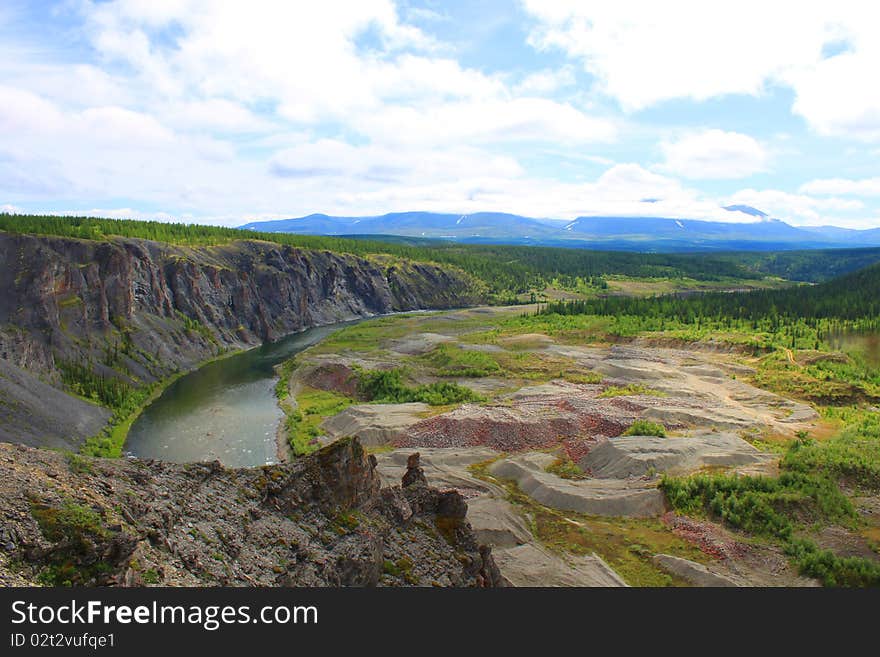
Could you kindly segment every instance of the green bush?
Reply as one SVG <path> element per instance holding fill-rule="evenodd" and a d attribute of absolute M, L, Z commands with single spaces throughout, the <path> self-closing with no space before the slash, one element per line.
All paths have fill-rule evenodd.
<path fill-rule="evenodd" d="M 828 550 L 822 550 L 810 541 L 802 539 L 796 539 L 789 542 L 786 548 L 786 553 L 793 558 L 801 574 L 818 579 L 822 582 L 824 586 L 875 587 L 880 586 L 880 563 L 860 557 L 838 557 Z"/>
<path fill-rule="evenodd" d="M 692 515 L 709 515 L 750 533 L 786 540 L 791 538 L 795 527 L 794 518 L 853 521 L 857 515 L 850 501 L 830 479 L 819 475 L 784 471 L 778 478 L 709 474 L 700 474 L 685 478 L 663 477 L 660 487 L 675 510 Z"/>
<path fill-rule="evenodd" d="M 359 393 L 368 400 L 380 403 L 397 403 L 420 402 L 435 406 L 472 401 L 482 401 L 483 397 L 468 388 L 454 383 L 444 382 L 439 382 L 411 387 L 404 384 L 401 369 L 357 371 Z"/>
<path fill-rule="evenodd" d="M 848 427 L 836 438 L 822 443 L 806 440 L 796 441 L 786 453 L 781 464 L 786 470 L 804 473 L 818 472 L 836 479 L 844 479 L 861 486 L 872 489 L 880 489 L 880 418 L 875 414 L 870 414 Z"/>
<path fill-rule="evenodd" d="M 651 436 L 666 437 L 666 428 L 661 424 L 645 420 L 636 420 L 624 431 L 622 435 L 627 436 Z"/>

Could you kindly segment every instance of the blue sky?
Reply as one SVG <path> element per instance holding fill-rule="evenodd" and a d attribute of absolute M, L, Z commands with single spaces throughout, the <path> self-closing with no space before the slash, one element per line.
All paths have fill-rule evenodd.
<path fill-rule="evenodd" d="M 237 225 L 253 219 L 296 216 L 316 212 L 351 215 L 416 209 L 455 212 L 504 211 L 563 220 L 582 215 L 654 215 L 733 221 L 752 219 L 721 206 L 746 203 L 796 225 L 880 226 L 880 11 L 867 2 L 744 2 L 723 4 L 690 1 L 602 3 L 570 0 L 457 2 L 370 0 L 318 3 L 203 0 L 152 0 L 31 2 L 6 0 L 0 6 L 0 209 L 170 219 Z"/>

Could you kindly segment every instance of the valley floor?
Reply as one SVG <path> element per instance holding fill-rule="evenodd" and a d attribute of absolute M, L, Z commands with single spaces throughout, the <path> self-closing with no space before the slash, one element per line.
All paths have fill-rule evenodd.
<path fill-rule="evenodd" d="M 793 586 L 873 582 L 880 565 L 880 497 L 873 483 L 832 475 L 834 491 L 824 488 L 827 478 L 797 465 L 810 450 L 835 449 L 846 427 L 877 413 L 864 407 L 836 408 L 778 393 L 769 374 L 785 367 L 801 368 L 799 353 L 750 350 L 730 335 L 690 342 L 658 333 L 621 338 L 602 332 L 601 321 L 589 331 L 563 329 L 528 315 L 534 307 L 488 308 L 382 318 L 344 329 L 302 353 L 284 368 L 282 406 L 289 416 L 281 436 L 296 454 L 354 435 L 378 458 L 378 470 L 387 484 L 399 481 L 409 455 L 418 450 L 430 484 L 457 490 L 468 500 L 470 521 L 480 541 L 491 544 L 503 576 L 513 585 L 606 586 L 634 585 Z"/>

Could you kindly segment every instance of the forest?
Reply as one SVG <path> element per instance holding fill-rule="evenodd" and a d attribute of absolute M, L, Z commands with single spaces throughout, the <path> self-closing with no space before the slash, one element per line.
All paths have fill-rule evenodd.
<path fill-rule="evenodd" d="M 567 289 L 579 289 L 585 280 L 593 289 L 602 290 L 604 276 L 614 275 L 638 278 L 687 278 L 699 281 L 755 281 L 769 275 L 808 281 L 824 280 L 831 273 L 842 273 L 880 260 L 880 249 L 856 249 L 843 251 L 795 252 L 788 254 L 668 254 L 600 251 L 566 248 L 457 243 L 448 241 L 394 238 L 352 238 L 255 232 L 226 227 L 164 222 L 77 217 L 0 214 L 0 230 L 12 233 L 27 233 L 97 240 L 119 237 L 140 238 L 184 246 L 199 246 L 223 244 L 242 239 L 262 240 L 307 249 L 326 250 L 363 256 L 382 254 L 418 261 L 431 262 L 455 266 L 485 281 L 495 302 L 512 302 L 516 295 L 543 289 L 551 284 Z"/>
<path fill-rule="evenodd" d="M 778 290 L 764 290 L 748 292 L 721 292 L 687 295 L 669 295 L 650 297 L 607 296 L 593 299 L 551 302 L 541 308 L 540 313 L 567 315 L 585 314 L 605 316 L 633 315 L 647 317 L 660 317 L 692 323 L 702 318 L 714 320 L 731 319 L 735 320 L 780 322 L 817 319 L 835 319 L 865 322 L 866 328 L 877 329 L 877 319 L 880 315 L 880 264 L 871 266 L 818 285 L 801 285 Z"/>

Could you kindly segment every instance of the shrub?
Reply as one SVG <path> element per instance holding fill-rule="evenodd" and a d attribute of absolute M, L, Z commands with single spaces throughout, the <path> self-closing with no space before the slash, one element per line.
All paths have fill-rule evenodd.
<path fill-rule="evenodd" d="M 357 371 L 359 393 L 369 400 L 380 403 L 396 403 L 421 402 L 436 406 L 469 401 L 482 401 L 483 397 L 468 388 L 454 383 L 440 382 L 411 387 L 404 384 L 401 369 L 385 370 Z"/>
<path fill-rule="evenodd" d="M 836 479 L 846 479 L 865 488 L 880 489 L 880 418 L 875 414 L 870 414 L 848 427 L 835 439 L 821 443 L 803 439 L 797 440 L 786 453 L 781 464 L 786 470 L 803 473 L 821 473 Z"/>
<path fill-rule="evenodd" d="M 880 563 L 860 557 L 838 557 L 828 550 L 822 550 L 810 541 L 802 539 L 794 539 L 786 547 L 786 553 L 793 558 L 801 574 L 818 579 L 826 586 L 848 586 L 853 587 L 880 586 Z"/>
<path fill-rule="evenodd" d="M 567 457 L 562 457 L 557 459 L 545 468 L 546 472 L 553 474 L 561 478 L 568 479 L 577 480 L 586 478 L 586 474 L 574 461 Z"/>
<path fill-rule="evenodd" d="M 675 510 L 689 514 L 704 514 L 718 518 L 731 525 L 751 533 L 786 540 L 791 538 L 795 527 L 793 516 L 813 519 L 852 520 L 856 514 L 850 501 L 831 480 L 821 476 L 790 472 L 783 472 L 778 478 L 700 474 L 685 478 L 663 477 L 660 487 Z"/>
<path fill-rule="evenodd" d="M 627 436 L 651 436 L 666 437 L 666 432 L 665 427 L 661 424 L 645 420 L 635 420 L 630 427 L 626 429 L 622 435 Z"/>

